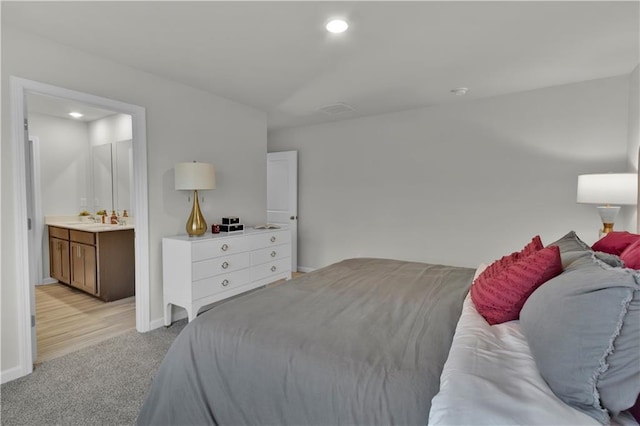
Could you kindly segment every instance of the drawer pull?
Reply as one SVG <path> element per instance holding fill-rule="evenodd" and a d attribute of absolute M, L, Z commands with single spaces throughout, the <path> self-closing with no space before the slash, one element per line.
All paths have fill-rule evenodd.
<path fill-rule="evenodd" d="M 223 251 L 227 251 L 229 248 L 230 247 L 226 244 L 224 244 L 221 246 L 221 250 Z"/>
<path fill-rule="evenodd" d="M 270 253 L 271 257 L 274 257 L 278 254 L 274 251 L 273 251 Z"/>
<path fill-rule="evenodd" d="M 225 286 L 225 287 L 229 285 L 229 281 L 226 279 L 224 280 L 223 280 L 221 284 L 223 285 L 221 286 Z"/>
<path fill-rule="evenodd" d="M 275 267 L 277 266 L 272 266 L 271 269 L 272 272 L 275 272 L 277 268 Z"/>
<path fill-rule="evenodd" d="M 276 241 L 276 237 L 274 236 L 273 235 L 270 239 L 271 242 L 275 242 Z"/>
<path fill-rule="evenodd" d="M 225 261 L 226 262 L 223 262 L 221 266 L 222 266 L 223 269 L 227 269 L 229 267 L 229 263 Z"/>

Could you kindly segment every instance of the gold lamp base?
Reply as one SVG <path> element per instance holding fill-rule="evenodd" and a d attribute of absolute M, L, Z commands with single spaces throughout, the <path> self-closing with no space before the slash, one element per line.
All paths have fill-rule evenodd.
<path fill-rule="evenodd" d="M 609 233 L 613 231 L 614 223 L 603 223 L 603 228 L 601 232 L 604 234 Z"/>
<path fill-rule="evenodd" d="M 206 233 L 207 226 L 206 222 L 202 213 L 200 209 L 197 190 L 194 190 L 194 198 L 193 207 L 189 218 L 186 224 L 186 230 L 189 236 L 201 236 Z"/>

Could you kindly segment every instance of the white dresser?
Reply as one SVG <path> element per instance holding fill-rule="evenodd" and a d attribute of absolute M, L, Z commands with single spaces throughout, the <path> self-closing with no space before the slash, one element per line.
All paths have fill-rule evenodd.
<path fill-rule="evenodd" d="M 189 322 L 195 318 L 202 307 L 278 280 L 291 278 L 291 235 L 289 229 L 265 230 L 248 229 L 241 233 L 233 233 L 207 234 L 201 237 L 191 237 L 184 235 L 162 238 L 164 322 L 167 326 L 171 324 L 171 304 L 186 308 Z"/>

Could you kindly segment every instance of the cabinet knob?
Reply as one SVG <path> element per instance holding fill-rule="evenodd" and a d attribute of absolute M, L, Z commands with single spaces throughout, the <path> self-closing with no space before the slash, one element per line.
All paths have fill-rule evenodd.
<path fill-rule="evenodd" d="M 223 269 L 227 269 L 229 267 L 229 263 L 225 261 L 226 262 L 223 262 L 221 266 L 222 266 Z"/>
<path fill-rule="evenodd" d="M 274 251 L 273 251 L 270 253 L 271 257 L 274 257 L 278 254 Z"/>
<path fill-rule="evenodd" d="M 275 267 L 277 266 L 272 266 L 271 269 L 272 272 L 275 272 L 277 268 Z"/>
<path fill-rule="evenodd" d="M 229 282 L 226 278 L 225 280 L 223 280 L 221 284 L 223 285 L 221 286 L 226 286 L 224 287 L 228 286 Z"/>
<path fill-rule="evenodd" d="M 271 242 L 275 242 L 276 241 L 276 237 L 274 236 L 273 235 L 270 239 Z"/>
<path fill-rule="evenodd" d="M 223 251 L 227 251 L 229 247 L 227 244 L 223 244 L 221 247 L 222 252 Z"/>

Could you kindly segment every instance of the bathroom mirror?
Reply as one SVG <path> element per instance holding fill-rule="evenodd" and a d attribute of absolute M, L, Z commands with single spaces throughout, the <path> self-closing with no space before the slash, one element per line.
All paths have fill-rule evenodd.
<path fill-rule="evenodd" d="M 113 168 L 114 208 L 121 213 L 126 209 L 131 217 L 132 215 L 131 207 L 133 204 L 131 198 L 130 184 L 132 176 L 133 165 L 132 146 L 132 140 L 127 140 L 123 141 L 119 141 L 113 144 L 114 157 Z"/>
<path fill-rule="evenodd" d="M 92 146 L 93 187 L 93 209 L 92 213 L 102 210 L 109 212 L 113 209 L 112 168 L 112 144 Z"/>
<path fill-rule="evenodd" d="M 130 217 L 133 213 L 131 209 L 132 204 L 130 185 L 132 173 L 132 140 L 125 140 L 92 147 L 93 171 L 93 211 L 106 210 L 109 214 L 113 209 L 121 214 L 126 209 Z"/>

